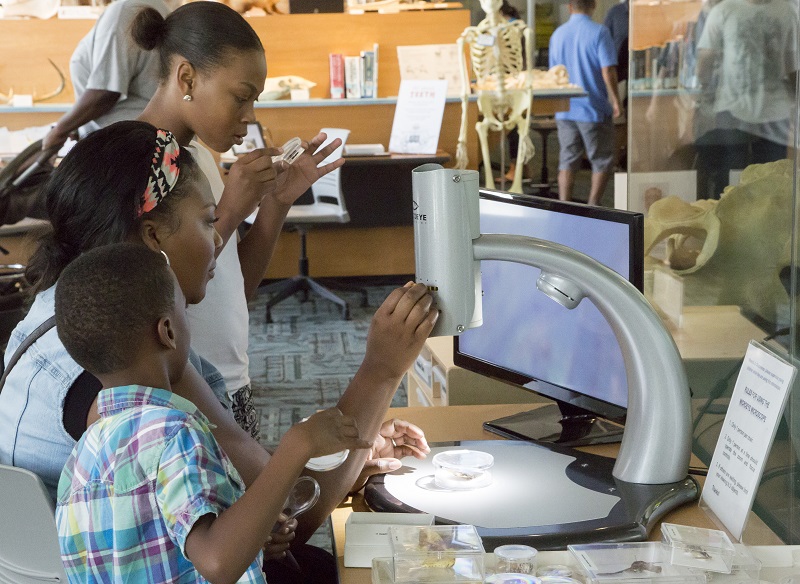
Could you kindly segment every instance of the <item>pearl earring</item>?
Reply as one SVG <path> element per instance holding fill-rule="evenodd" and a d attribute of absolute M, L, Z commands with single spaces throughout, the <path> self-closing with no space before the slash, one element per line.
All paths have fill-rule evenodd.
<path fill-rule="evenodd" d="M 189 102 L 193 99 L 191 95 L 187 94 L 183 96 L 183 100 L 187 102 Z"/>

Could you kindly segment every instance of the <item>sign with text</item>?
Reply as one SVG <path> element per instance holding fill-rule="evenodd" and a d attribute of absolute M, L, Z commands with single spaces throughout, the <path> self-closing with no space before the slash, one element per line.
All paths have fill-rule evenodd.
<path fill-rule="evenodd" d="M 402 80 L 399 91 L 388 151 L 395 153 L 414 154 L 436 154 L 443 117 L 447 87 L 447 80 Z"/>
<path fill-rule="evenodd" d="M 702 502 L 737 540 L 741 538 L 772 443 L 796 373 L 796 368 L 773 353 L 759 343 L 751 341 L 738 376 L 720 435 L 711 462 L 702 495 Z"/>

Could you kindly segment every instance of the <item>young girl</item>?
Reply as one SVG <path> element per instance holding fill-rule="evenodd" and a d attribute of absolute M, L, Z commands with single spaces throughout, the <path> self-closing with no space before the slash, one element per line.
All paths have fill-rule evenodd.
<path fill-rule="evenodd" d="M 251 153 L 232 166 L 224 187 L 214 159 L 206 149 L 194 140 L 195 136 L 211 149 L 221 152 L 242 141 L 247 131 L 247 123 L 255 121 L 253 103 L 263 89 L 267 71 L 263 48 L 257 34 L 238 13 L 219 3 L 186 4 L 165 18 L 153 8 L 144 9 L 134 21 L 131 35 L 142 48 L 158 50 L 161 67 L 161 84 L 140 119 L 171 130 L 182 145 L 190 147 L 211 184 L 218 206 L 218 230 L 226 243 L 219 257 L 219 276 L 213 284 L 203 305 L 189 311 L 192 334 L 199 353 L 214 364 L 223 373 L 237 421 L 258 440 L 258 421 L 252 406 L 247 354 L 249 317 L 246 303 L 262 279 L 287 212 L 293 202 L 318 178 L 342 164 L 342 159 L 319 169 L 316 165 L 339 145 L 339 140 L 317 153 L 313 152 L 326 136 L 321 135 L 303 146 L 310 151 L 285 169 L 272 167 L 271 152 L 262 150 Z M 240 241 L 236 241 L 236 230 L 241 221 L 261 203 L 255 223 Z"/>
<path fill-rule="evenodd" d="M 162 150 L 169 143 L 176 144 L 169 134 L 142 122 L 121 122 L 83 139 L 63 161 L 43 189 L 53 230 L 45 236 L 30 261 L 26 275 L 37 294 L 28 315 L 14 330 L 8 344 L 6 355 L 10 357 L 32 332 L 54 314 L 54 287 L 63 269 L 83 252 L 106 244 L 130 240 L 164 251 L 170 259 L 188 300 L 195 303 L 201 301 L 215 264 L 215 254 L 222 241 L 215 229 L 215 204 L 208 185 L 191 156 L 184 149 L 172 150 L 170 164 L 180 168 L 181 172 L 161 204 L 141 212 L 140 197 L 148 187 L 148 171 L 154 165 L 159 169 L 169 168 L 162 159 L 153 164 L 153 152 L 160 142 Z M 54 496 L 61 470 L 76 441 L 97 415 L 92 406 L 101 385 L 68 355 L 53 328 L 43 335 L 26 350 L 8 375 L 0 399 L 0 462 L 26 468 L 37 473 Z M 196 370 L 186 375 L 187 381 L 199 378 L 200 362 L 194 358 Z"/>
<path fill-rule="evenodd" d="M 196 137 L 213 150 L 224 151 L 244 139 L 247 123 L 255 121 L 254 104 L 264 85 L 266 66 L 263 48 L 255 32 L 239 14 L 220 3 L 196 2 L 183 5 L 165 19 L 153 10 L 144 9 L 133 25 L 133 37 L 144 47 L 160 51 L 162 83 L 140 119 L 171 130 L 181 145 L 190 145 L 212 187 L 217 202 L 218 230 L 226 244 L 218 258 L 217 275 L 210 285 L 204 302 L 190 310 L 191 335 L 197 350 L 225 374 L 229 389 L 241 393 L 233 399 L 241 405 L 249 391 L 246 358 L 248 317 L 246 301 L 262 278 L 289 207 L 314 181 L 344 163 L 340 160 L 320 168 L 316 166 L 341 144 L 337 141 L 315 153 L 326 137 L 322 133 L 304 145 L 307 151 L 288 168 L 273 169 L 269 152 L 257 151 L 245 156 L 232 166 L 225 186 L 209 152 L 192 139 Z M 373 319 L 364 362 L 336 406 L 346 415 L 354 417 L 364 437 L 376 437 L 381 430 L 381 422 L 404 373 L 412 363 L 438 316 L 424 287 L 409 285 L 392 293 Z M 318 505 L 302 516 L 296 539 L 304 542 L 343 499 L 363 469 L 368 453 L 356 452 L 337 470 L 317 475 L 323 491 Z M 242 445 L 240 460 L 233 459 L 246 482 L 255 475 L 259 464 Z M 260 201 L 259 212 L 252 227 L 241 241 L 237 241 L 233 231 Z M 428 449 L 421 433 L 401 430 L 393 443 L 403 445 L 405 441 Z M 240 419 L 247 414 L 237 405 Z M 412 454 L 410 449 L 393 452 Z"/>

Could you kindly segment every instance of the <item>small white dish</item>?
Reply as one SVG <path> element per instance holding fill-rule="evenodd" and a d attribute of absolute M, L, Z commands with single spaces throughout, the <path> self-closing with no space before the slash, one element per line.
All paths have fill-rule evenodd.
<path fill-rule="evenodd" d="M 322 472 L 332 470 L 342 465 L 346 460 L 349 454 L 349 450 L 345 450 L 329 455 L 312 458 L 311 457 L 305 466 L 309 470 Z"/>

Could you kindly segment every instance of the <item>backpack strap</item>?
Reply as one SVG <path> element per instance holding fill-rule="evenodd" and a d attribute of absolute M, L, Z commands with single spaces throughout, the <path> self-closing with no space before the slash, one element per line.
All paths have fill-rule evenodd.
<path fill-rule="evenodd" d="M 24 341 L 20 344 L 11 357 L 0 379 L 0 391 L 1 393 L 8 375 L 12 369 L 28 348 L 42 336 L 56 325 L 56 317 L 52 316 L 42 323 L 28 335 Z"/>

